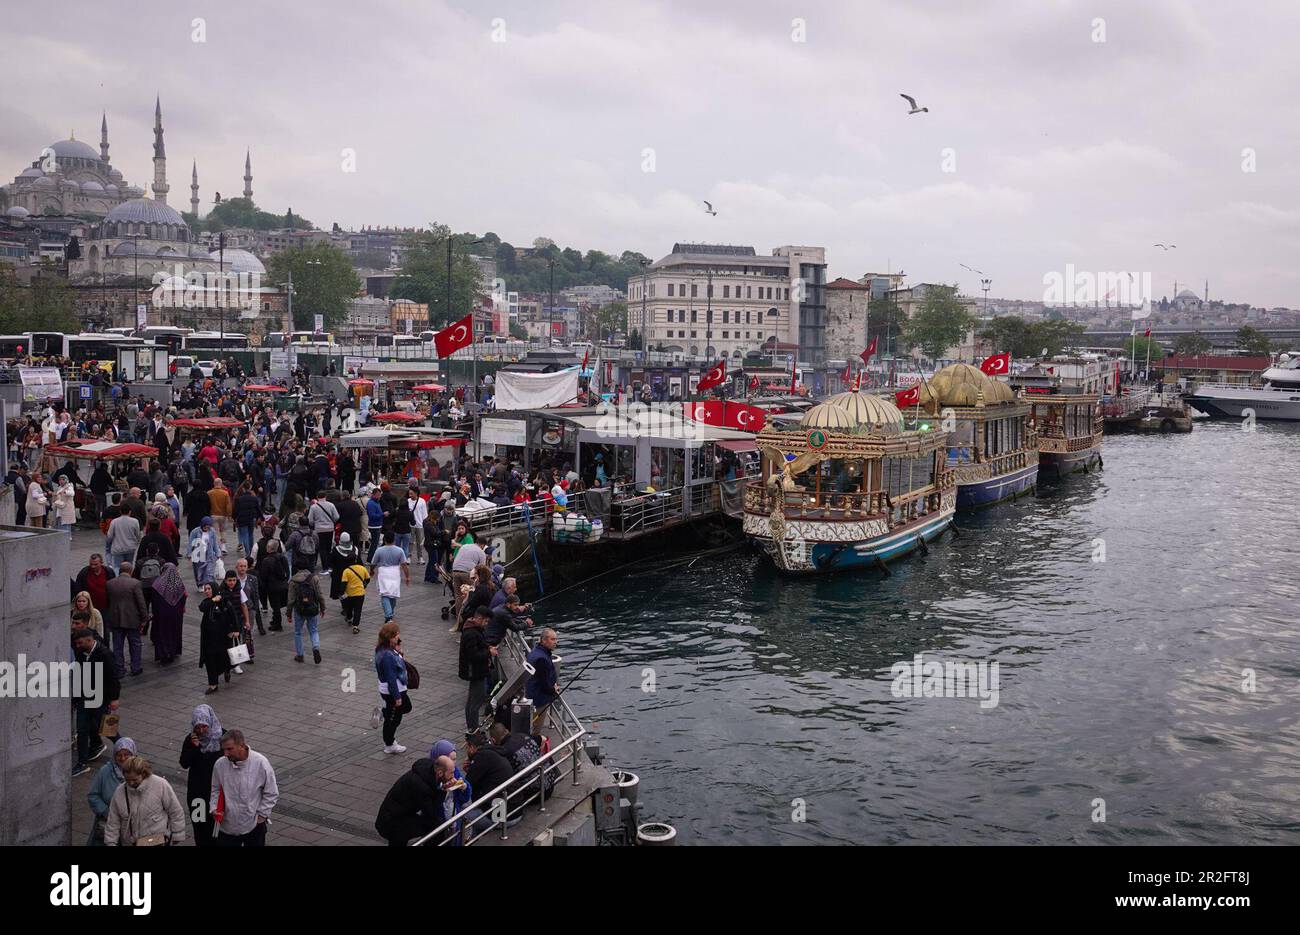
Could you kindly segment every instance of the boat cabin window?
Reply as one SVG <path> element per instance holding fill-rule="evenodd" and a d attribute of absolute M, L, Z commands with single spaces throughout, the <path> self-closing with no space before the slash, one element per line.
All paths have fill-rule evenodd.
<path fill-rule="evenodd" d="M 683 487 L 685 474 L 685 458 L 683 449 L 678 447 L 651 447 L 651 472 L 650 485 L 657 490 L 663 490 Z"/>
<path fill-rule="evenodd" d="M 715 444 L 711 442 L 705 442 L 697 447 L 690 449 L 691 455 L 691 481 L 713 480 L 716 474 L 715 451 Z"/>
<path fill-rule="evenodd" d="M 951 463 L 966 463 L 973 460 L 974 425 L 969 420 L 961 420 L 956 423 L 954 431 L 950 433 L 947 442 L 947 460 Z"/>

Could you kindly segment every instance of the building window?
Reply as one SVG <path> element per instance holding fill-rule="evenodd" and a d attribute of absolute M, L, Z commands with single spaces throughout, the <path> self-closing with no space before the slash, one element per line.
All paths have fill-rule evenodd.
<path fill-rule="evenodd" d="M 730 286 L 724 284 L 723 289 L 723 298 L 730 298 Z"/>
<path fill-rule="evenodd" d="M 674 287 L 672 283 L 668 283 L 668 291 L 667 293 L 668 297 L 673 297 L 674 293 Z"/>
<path fill-rule="evenodd" d="M 693 330 L 691 330 L 690 335 L 691 338 L 696 338 L 697 336 L 697 331 Z"/>
<path fill-rule="evenodd" d="M 677 315 L 677 319 L 679 323 L 684 323 L 685 321 L 686 310 L 682 309 L 679 309 Z"/>
<path fill-rule="evenodd" d="M 697 323 L 698 319 L 698 311 L 692 308 L 691 313 L 691 318 L 690 316 L 691 323 Z"/>
<path fill-rule="evenodd" d="M 752 298 L 752 286 L 746 286 L 746 298 Z"/>
<path fill-rule="evenodd" d="M 724 339 L 728 339 L 731 337 L 730 336 L 729 332 L 724 330 L 722 333 L 722 338 Z"/>
<path fill-rule="evenodd" d="M 698 286 L 695 284 L 691 284 L 691 297 L 693 298 L 698 297 Z"/>
<path fill-rule="evenodd" d="M 679 330 L 678 333 L 679 338 L 684 338 L 686 333 L 685 330 Z"/>

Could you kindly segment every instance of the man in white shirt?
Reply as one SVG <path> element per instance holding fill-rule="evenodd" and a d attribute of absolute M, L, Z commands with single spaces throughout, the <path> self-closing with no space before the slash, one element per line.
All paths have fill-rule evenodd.
<path fill-rule="evenodd" d="M 278 786 L 273 768 L 265 756 L 249 749 L 240 730 L 227 730 L 222 737 L 222 757 L 214 764 L 208 811 L 217 826 L 216 845 L 232 847 L 265 847 L 267 827 L 271 813 L 278 800 Z"/>
<path fill-rule="evenodd" d="M 427 503 L 419 494 L 419 486 L 413 483 L 408 486 L 408 507 L 412 514 L 412 563 L 424 564 L 425 560 L 423 544 L 424 540 L 424 531 L 423 524 L 428 516 L 428 508 Z"/>

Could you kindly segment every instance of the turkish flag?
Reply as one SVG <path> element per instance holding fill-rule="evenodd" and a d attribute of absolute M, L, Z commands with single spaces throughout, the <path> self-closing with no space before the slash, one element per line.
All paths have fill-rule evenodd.
<path fill-rule="evenodd" d="M 847 384 L 851 377 L 851 365 L 847 365 L 842 375 L 842 382 Z"/>
<path fill-rule="evenodd" d="M 726 363 L 725 359 L 720 361 L 704 374 L 697 387 L 697 391 L 702 391 L 719 386 L 726 381 Z"/>
<path fill-rule="evenodd" d="M 865 364 L 869 364 L 870 358 L 877 352 L 878 337 L 872 337 L 866 349 L 859 355 L 863 360 Z"/>
<path fill-rule="evenodd" d="M 792 362 L 792 367 L 790 387 L 789 391 L 792 395 L 796 393 L 797 371 L 795 364 Z"/>
<path fill-rule="evenodd" d="M 1009 352 L 993 355 L 987 358 L 981 363 L 980 368 L 984 373 L 992 375 L 1003 374 L 1009 373 L 1009 369 L 1011 357 Z"/>
<path fill-rule="evenodd" d="M 713 426 L 722 426 L 725 417 L 724 400 L 707 400 L 706 401 L 687 404 L 687 413 L 692 420 Z"/>
<path fill-rule="evenodd" d="M 855 392 L 860 390 L 862 377 L 862 373 L 863 372 L 859 371 L 856 378 L 854 388 Z"/>
<path fill-rule="evenodd" d="M 766 412 L 763 408 L 736 403 L 726 403 L 724 407 L 724 426 L 745 431 L 757 432 L 765 426 Z"/>
<path fill-rule="evenodd" d="M 755 375 L 751 377 L 748 386 L 748 391 L 751 395 L 758 390 L 760 385 L 759 377 Z"/>
<path fill-rule="evenodd" d="M 1151 329 L 1149 326 L 1145 329 L 1144 336 L 1144 337 L 1149 338 L 1151 335 Z"/>
<path fill-rule="evenodd" d="M 896 392 L 895 394 L 896 404 L 900 407 L 905 407 L 919 404 L 920 398 L 920 384 L 917 384 L 909 389 Z"/>
<path fill-rule="evenodd" d="M 435 334 L 434 340 L 437 356 L 441 358 L 449 356 L 457 350 L 470 345 L 473 341 L 472 326 L 472 313 Z"/>
<path fill-rule="evenodd" d="M 589 349 L 584 351 L 584 356 L 581 369 L 585 371 L 588 367 L 589 353 Z"/>

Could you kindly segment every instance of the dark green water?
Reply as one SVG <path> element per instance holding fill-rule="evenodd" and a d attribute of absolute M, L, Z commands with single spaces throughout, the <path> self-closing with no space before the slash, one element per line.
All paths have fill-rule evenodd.
<path fill-rule="evenodd" d="M 573 674 L 612 637 L 615 642 L 572 689 L 570 701 L 601 741 L 609 762 L 640 774 L 643 815 L 676 825 L 681 843 L 1300 843 L 1300 635 L 1296 627 L 1300 550 L 1296 503 L 1300 477 L 1300 426 L 1263 425 L 1249 434 L 1233 423 L 1199 423 L 1191 436 L 1107 437 L 1104 471 L 1040 489 L 1037 496 L 957 519 L 964 532 L 892 567 L 894 572 L 786 579 L 748 550 L 667 570 L 608 576 L 543 604 L 545 621 L 560 628 L 562 672 Z M 998 661 L 998 705 L 983 711 L 977 698 L 894 697 L 890 666 L 922 652 L 927 660 Z M 1254 670 L 1255 692 L 1243 691 L 1243 670 Z M 1098 798 L 1105 801 L 1105 822 L 1092 821 Z M 1104 540 L 1105 561 L 1094 561 L 1096 540 Z M 807 820 L 791 820 L 799 799 Z M 651 669 L 655 691 L 641 689 Z"/>

